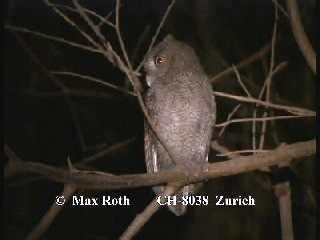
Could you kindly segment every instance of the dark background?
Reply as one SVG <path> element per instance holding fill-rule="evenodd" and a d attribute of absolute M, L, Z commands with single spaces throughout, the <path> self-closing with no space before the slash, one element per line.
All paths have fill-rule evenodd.
<path fill-rule="evenodd" d="M 91 96 L 51 96 L 45 93 L 61 90 L 44 75 L 9 29 L 5 29 L 5 65 L 4 98 L 5 141 L 23 161 L 35 161 L 57 166 L 66 166 L 68 156 L 74 163 L 107 147 L 131 138 L 131 142 L 90 164 L 90 168 L 117 174 L 145 173 L 143 145 L 143 116 L 136 98 L 127 94 L 96 84 L 69 77 L 57 77 L 61 82 L 70 88 L 104 93 L 103 97 Z M 257 172 L 216 179 L 207 182 L 199 194 L 208 195 L 211 202 L 210 206 L 189 207 L 186 216 L 176 217 L 164 207 L 138 233 L 136 239 L 227 239 L 233 240 L 282 239 L 277 201 L 271 186 L 277 181 L 290 180 L 292 189 L 293 225 L 296 239 L 315 239 L 315 160 L 299 161 L 284 173 L 276 169 L 270 174 Z M 272 2 L 255 0 L 239 1 L 206 0 L 202 1 L 178 0 L 175 5 L 160 33 L 159 41 L 169 33 L 193 46 L 196 50 L 207 73 L 212 76 L 258 51 L 271 40 L 274 21 L 274 6 Z M 137 214 L 141 212 L 154 197 L 151 187 L 111 191 L 97 191 L 79 190 L 76 194 L 91 197 L 106 195 L 117 197 L 125 195 L 130 198 L 131 206 L 105 207 L 77 207 L 67 204 L 46 233 L 44 239 L 117 239 Z M 44 180 L 34 175 L 24 174 L 8 179 L 5 183 L 5 239 L 23 239 L 37 223 L 63 189 L 63 185 Z M 316 96 L 315 89 L 316 81 L 299 50 L 293 37 L 288 19 L 280 11 L 279 16 L 275 64 L 287 60 L 289 66 L 273 78 L 271 100 L 280 104 L 315 109 Z M 95 77 L 122 87 L 133 90 L 122 73 L 102 56 L 32 35 L 18 32 L 19 37 L 23 40 L 46 68 L 52 70 L 73 72 Z M 170 1 L 142 0 L 125 0 L 120 12 L 121 31 L 127 51 L 135 66 L 140 62 Z M 76 31 L 41 1 L 7 1 L 5 5 L 5 24 L 21 27 L 89 45 Z M 277 121 L 272 125 L 268 124 L 265 149 L 273 149 L 281 142 L 291 143 L 315 138 L 315 120 L 306 118 L 293 120 Z M 218 141 L 231 150 L 251 149 L 251 123 L 232 124 Z M 269 53 L 264 60 L 255 63 L 240 71 L 244 81 L 252 95 L 257 97 L 265 79 L 270 57 Z M 311 44 L 315 46 L 315 5 L 313 1 L 299 1 L 300 12 L 304 27 Z M 252 195 L 256 201 L 256 207 L 218 207 L 214 205 L 215 195 L 223 195 L 231 197 Z M 104 16 L 115 8 L 115 1 L 80 1 L 80 4 Z M 240 95 L 245 94 L 233 76 L 214 84 L 212 89 Z M 224 98 L 217 97 L 218 123 L 225 121 L 228 115 L 238 103 Z M 118 53 L 121 52 L 113 29 L 105 27 L 103 33 Z M 254 105 L 244 104 L 236 118 L 252 117 Z M 65 12 L 89 34 L 91 30 L 76 13 Z M 211 151 L 210 162 L 225 160 Z M 73 5 L 68 1 L 59 1 L 66 5 Z M 217 139 L 217 129 L 212 139 Z M 83 140 L 79 135 L 80 128 Z M 277 115 L 284 114 L 280 110 Z M 109 19 L 114 21 L 114 15 Z"/>

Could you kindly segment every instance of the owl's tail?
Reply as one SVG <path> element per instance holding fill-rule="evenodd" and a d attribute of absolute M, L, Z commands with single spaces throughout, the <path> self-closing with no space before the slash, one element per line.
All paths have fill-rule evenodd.
<path fill-rule="evenodd" d="M 187 209 L 187 205 L 183 205 L 182 202 L 182 196 L 186 196 L 189 195 L 190 192 L 189 189 L 190 186 L 186 186 L 181 189 L 175 194 L 177 202 L 176 201 L 176 205 L 168 205 L 169 210 L 173 212 L 176 216 L 180 216 L 185 214 Z"/>

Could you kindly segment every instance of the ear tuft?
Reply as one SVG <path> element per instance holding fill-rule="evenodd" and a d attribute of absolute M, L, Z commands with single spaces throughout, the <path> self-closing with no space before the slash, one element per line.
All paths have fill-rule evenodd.
<path fill-rule="evenodd" d="M 169 42 L 176 41 L 176 39 L 170 34 L 168 35 L 164 38 L 163 42 Z"/>

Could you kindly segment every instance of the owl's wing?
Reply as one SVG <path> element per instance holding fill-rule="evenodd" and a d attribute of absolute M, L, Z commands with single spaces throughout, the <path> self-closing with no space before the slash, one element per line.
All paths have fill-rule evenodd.
<path fill-rule="evenodd" d="M 155 137 L 152 132 L 147 122 L 145 122 L 145 135 L 144 139 L 145 145 L 145 160 L 148 173 L 149 172 L 159 172 L 160 170 L 160 165 L 158 157 L 159 156 L 157 152 L 156 141 Z M 152 188 L 156 195 L 161 195 L 164 189 L 164 186 L 156 186 Z"/>
<path fill-rule="evenodd" d="M 214 128 L 216 122 L 217 112 L 217 108 L 216 104 L 215 97 L 213 94 L 212 97 L 213 95 L 212 100 L 212 111 L 213 115 L 212 113 L 213 121 L 212 128 Z"/>
<path fill-rule="evenodd" d="M 160 169 L 159 159 L 158 158 L 156 140 L 154 135 L 147 122 L 145 122 L 145 135 L 144 139 L 145 143 L 145 160 L 148 173 L 149 172 L 158 172 Z M 182 204 L 178 202 L 178 204 L 176 205 L 172 205 L 168 206 L 171 212 L 172 211 L 175 215 L 179 216 L 185 214 L 186 210 L 187 210 L 187 206 Z M 181 201 L 181 197 L 184 195 L 189 195 L 189 186 L 185 186 L 184 188 L 180 190 L 174 195 L 178 197 L 178 200 Z M 164 190 L 164 186 L 157 186 L 152 188 L 156 194 L 156 195 L 160 195 L 162 194 Z"/>
<path fill-rule="evenodd" d="M 145 121 L 145 134 L 144 138 L 145 154 L 145 160 L 148 173 L 149 172 L 158 172 L 159 170 L 159 165 L 157 157 L 156 145 L 154 141 L 155 141 L 152 131 L 148 125 L 147 121 L 146 123 Z"/>

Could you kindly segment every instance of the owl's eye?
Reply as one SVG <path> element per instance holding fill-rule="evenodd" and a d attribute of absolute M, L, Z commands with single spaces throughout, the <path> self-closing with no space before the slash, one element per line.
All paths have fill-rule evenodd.
<path fill-rule="evenodd" d="M 163 65 L 165 62 L 165 58 L 163 57 L 156 57 L 154 61 L 156 66 L 160 66 L 159 67 Z"/>

